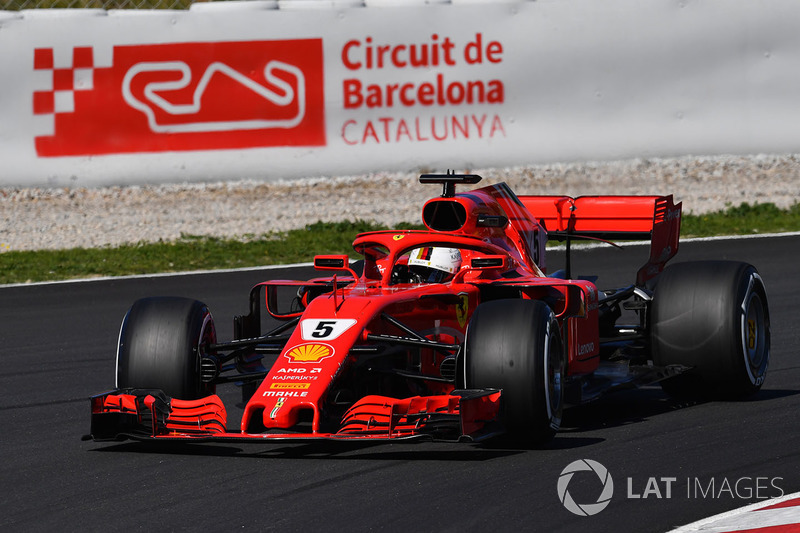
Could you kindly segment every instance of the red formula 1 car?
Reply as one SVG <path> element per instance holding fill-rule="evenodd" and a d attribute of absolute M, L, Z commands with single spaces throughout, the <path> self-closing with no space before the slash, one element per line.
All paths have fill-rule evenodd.
<path fill-rule="evenodd" d="M 526 444 L 546 443 L 558 431 L 564 405 L 584 403 L 616 388 L 659 382 L 671 394 L 707 392 L 729 396 L 751 395 L 763 385 L 771 346 L 766 288 L 755 268 L 745 263 L 714 261 L 664 265 L 678 250 L 681 209 L 669 196 L 606 196 L 602 197 L 517 196 L 503 183 L 456 194 L 456 184 L 477 184 L 479 175 L 421 175 L 420 182 L 443 184 L 443 194 L 425 203 L 422 215 L 427 231 L 378 231 L 358 235 L 352 245 L 363 260 L 351 265 L 348 256 L 317 256 L 313 265 L 334 275 L 308 281 L 266 281 L 251 289 L 249 315 L 234 317 L 234 340 L 219 342 L 211 314 L 202 302 L 180 298 L 145 298 L 134 303 L 122 322 L 117 355 L 117 390 L 91 398 L 91 438 L 96 440 L 139 439 L 198 441 L 382 441 L 422 439 L 476 441 L 505 433 Z M 575 239 L 650 239 L 650 256 L 628 287 L 601 291 L 591 280 L 572 279 L 568 270 L 546 274 L 545 246 L 549 237 L 568 241 Z M 239 428 L 228 427 L 226 408 L 215 392 L 217 384 L 240 382 L 246 403 Z M 623 308 L 636 317 L 634 325 L 618 325 Z"/>

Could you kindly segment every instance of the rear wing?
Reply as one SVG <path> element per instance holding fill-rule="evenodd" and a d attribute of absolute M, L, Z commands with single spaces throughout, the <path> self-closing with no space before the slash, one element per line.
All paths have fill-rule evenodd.
<path fill-rule="evenodd" d="M 636 283 L 640 286 L 660 273 L 668 260 L 678 252 L 682 203 L 674 204 L 672 195 L 666 196 L 587 196 L 575 198 L 564 196 L 519 196 L 520 200 L 531 214 L 547 229 L 548 238 L 567 241 L 584 238 L 606 240 L 651 240 L 651 245 L 649 261 L 638 270 Z"/>

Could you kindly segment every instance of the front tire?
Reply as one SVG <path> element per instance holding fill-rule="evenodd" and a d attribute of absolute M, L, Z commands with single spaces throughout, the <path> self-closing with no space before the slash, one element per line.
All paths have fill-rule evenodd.
<path fill-rule="evenodd" d="M 662 382 L 662 389 L 674 396 L 706 396 L 741 397 L 753 394 L 759 390 L 764 381 L 769 363 L 770 345 L 770 321 L 765 286 L 755 267 L 746 263 L 723 261 L 705 261 L 675 264 L 661 274 L 655 289 L 651 311 L 653 359 L 657 365 L 678 364 L 693 367 L 690 371 Z"/>
<path fill-rule="evenodd" d="M 127 313 L 122 322 L 117 353 L 117 388 L 160 389 L 170 397 L 188 400 L 200 398 L 214 393 L 214 386 L 202 382 L 200 372 L 200 362 L 202 347 L 207 344 L 216 342 L 216 334 L 212 316 L 206 305 L 196 300 L 173 297 L 156 297 L 137 300 Z"/>
<path fill-rule="evenodd" d="M 482 303 L 472 316 L 466 336 L 464 361 L 464 379 L 467 388 L 502 388 L 502 421 L 510 437 L 532 445 L 541 445 L 551 440 L 560 426 L 564 401 L 563 385 L 565 362 L 559 327 L 552 310 L 543 302 L 528 300 L 497 300 Z"/>

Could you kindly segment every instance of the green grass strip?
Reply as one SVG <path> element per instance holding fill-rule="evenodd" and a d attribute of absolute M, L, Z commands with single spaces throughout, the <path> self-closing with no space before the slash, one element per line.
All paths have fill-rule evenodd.
<path fill-rule="evenodd" d="M 0 254 L 0 284 L 19 283 L 98 277 L 214 269 L 226 269 L 312 261 L 315 254 L 353 254 L 351 242 L 357 233 L 382 229 L 386 227 L 362 221 L 327 223 L 319 222 L 300 229 L 277 234 L 255 236 L 250 235 L 240 239 L 225 239 L 210 237 L 185 236 L 174 242 L 143 243 L 113 247 L 86 249 L 27 251 L 7 251 Z M 737 235 L 795 231 L 800 230 L 800 203 L 784 211 L 773 204 L 743 205 L 704 215 L 684 215 L 682 221 L 682 238 L 721 235 Z M 396 229 L 420 229 L 420 225 L 402 224 Z"/>
<path fill-rule="evenodd" d="M 768 203 L 752 205 L 743 203 L 737 207 L 730 206 L 723 210 L 701 215 L 683 215 L 681 225 L 681 237 L 702 237 L 724 235 L 745 235 L 765 233 L 791 232 L 800 230 L 800 202 L 787 209 L 779 209 L 774 203 Z"/>
<path fill-rule="evenodd" d="M 352 242 L 355 235 L 362 232 L 384 229 L 387 227 L 361 221 L 335 223 L 317 223 L 283 233 L 257 236 L 249 235 L 239 239 L 223 239 L 214 237 L 184 236 L 175 242 L 140 243 L 116 247 L 80 248 L 66 250 L 10 251 L 0 254 L 0 284 L 128 275 L 213 269 L 227 269 L 266 265 L 285 264 L 312 261 L 315 254 L 353 254 Z M 397 229 L 420 228 L 407 224 L 402 224 Z"/>

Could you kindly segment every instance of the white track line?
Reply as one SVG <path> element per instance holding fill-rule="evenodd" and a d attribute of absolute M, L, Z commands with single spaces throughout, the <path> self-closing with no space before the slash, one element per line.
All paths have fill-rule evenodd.
<path fill-rule="evenodd" d="M 313 262 L 282 265 L 273 265 L 250 267 L 235 269 L 204 270 L 121 276 L 110 276 L 91 278 L 41 282 L 23 283 L 0 285 L 0 289 L 6 288 L 75 283 L 85 283 L 115 280 L 144 279 L 175 276 L 173 277 L 208 274 L 218 274 L 287 268 L 313 266 Z M 800 236 L 800 232 L 788 232 L 786 233 L 777 233 L 749 235 L 707 237 L 682 239 L 679 243 L 703 242 L 710 241 L 735 240 Z M 606 246 L 604 243 L 572 244 L 571 245 L 571 250 L 576 250 Z M 625 243 L 623 247 L 630 246 L 647 245 L 650 241 L 633 241 Z M 560 251 L 565 249 L 565 244 L 548 249 L 548 251 Z"/>
<path fill-rule="evenodd" d="M 798 524 L 800 524 L 800 505 L 791 506 L 765 510 L 760 509 L 773 506 L 789 500 L 800 498 L 800 491 L 777 498 L 766 500 L 730 511 L 709 517 L 680 527 L 671 531 L 670 533 L 724 533 L 770 527 L 777 527 L 776 531 L 782 531 L 779 526 L 795 526 L 786 528 L 786 531 L 797 531 Z"/>
<path fill-rule="evenodd" d="M 0 285 L 0 289 L 16 287 L 29 287 L 45 285 L 84 283 L 118 280 L 141 279 L 188 276 L 193 275 L 218 274 L 280 269 L 285 268 L 304 267 L 313 266 L 313 262 L 279 265 L 270 265 L 232 269 L 214 269 L 179 272 L 173 272 L 133 275 L 119 276 L 108 276 L 92 278 L 63 280 Z"/>
<path fill-rule="evenodd" d="M 800 231 L 795 232 L 775 233 L 723 236 L 700 237 L 680 239 L 680 243 L 704 242 L 730 240 L 743 240 L 763 238 L 789 237 L 800 236 Z M 576 250 L 606 246 L 608 245 L 600 242 L 592 242 L 586 243 L 582 242 L 580 243 L 571 245 L 571 249 Z M 640 246 L 649 245 L 651 241 L 643 240 L 638 241 L 629 241 L 619 245 L 624 248 L 630 246 Z M 567 247 L 564 245 L 559 245 L 546 250 L 551 251 L 563 251 Z"/>

